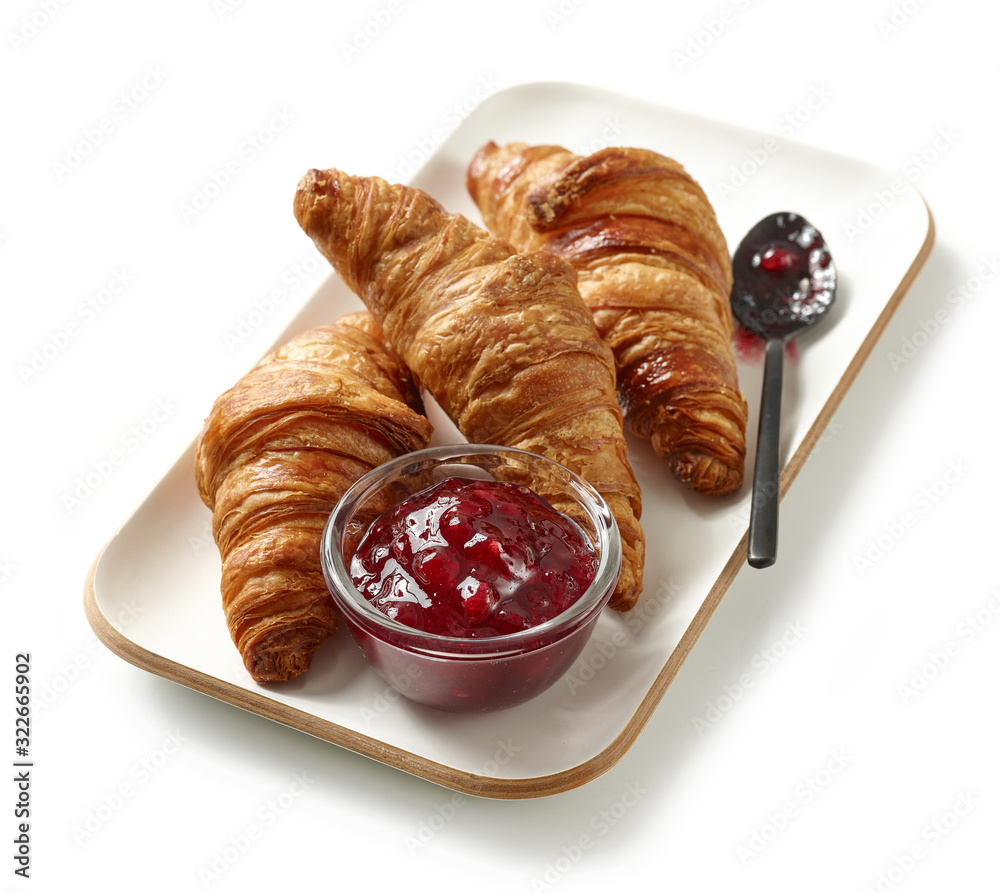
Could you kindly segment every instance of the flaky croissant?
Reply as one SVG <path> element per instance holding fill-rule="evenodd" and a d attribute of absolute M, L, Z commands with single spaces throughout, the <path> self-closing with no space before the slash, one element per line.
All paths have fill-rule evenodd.
<path fill-rule="evenodd" d="M 213 533 L 222 557 L 222 599 L 228 628 L 250 675 L 258 682 L 286 681 L 307 671 L 316 648 L 337 629 L 337 611 L 324 581 L 320 563 L 320 537 L 328 515 L 347 488 L 369 470 L 402 453 L 427 446 L 432 431 L 418 391 L 406 366 L 385 343 L 376 321 L 366 311 L 344 315 L 333 324 L 304 332 L 276 350 L 215 401 L 196 449 L 196 481 L 201 498 L 213 511 Z"/>
<path fill-rule="evenodd" d="M 559 146 L 489 143 L 480 149 L 467 169 L 467 187 L 489 230 L 523 250 L 547 249 L 569 260 L 579 273 L 579 291 L 593 312 L 600 335 L 614 351 L 618 374 L 618 390 L 629 431 L 650 441 L 677 479 L 697 492 L 721 495 L 737 490 L 743 481 L 747 404 L 740 391 L 732 345 L 731 289 L 732 270 L 726 242 L 706 194 L 678 163 L 646 149 L 608 148 L 582 158 Z"/>
<path fill-rule="evenodd" d="M 389 341 L 469 442 L 511 446 L 546 455 L 576 471 L 602 494 L 615 516 L 623 542 L 623 570 L 611 604 L 621 611 L 633 606 L 641 589 L 644 543 L 640 525 L 641 493 L 628 461 L 621 411 L 616 401 L 614 361 L 576 287 L 576 275 L 569 263 L 546 252 L 519 254 L 509 243 L 495 238 L 460 215 L 451 214 L 422 190 L 388 183 L 379 178 L 353 177 L 333 169 L 309 171 L 300 181 L 293 206 L 300 225 L 380 323 Z"/>

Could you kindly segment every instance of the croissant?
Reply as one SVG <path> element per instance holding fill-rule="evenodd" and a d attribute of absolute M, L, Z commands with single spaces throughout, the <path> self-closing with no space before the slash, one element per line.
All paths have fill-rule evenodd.
<path fill-rule="evenodd" d="M 640 522 L 641 494 L 627 457 L 621 410 L 616 400 L 614 361 L 576 287 L 576 274 L 569 263 L 547 252 L 520 253 L 460 215 L 451 214 L 424 191 L 375 178 L 353 177 L 333 169 L 308 171 L 298 185 L 293 208 L 300 225 L 379 322 L 391 344 L 468 441 L 521 448 L 553 458 L 578 473 L 601 493 L 616 518 L 623 544 L 623 569 L 610 604 L 620 611 L 633 606 L 641 589 L 644 543 Z"/>
<path fill-rule="evenodd" d="M 315 651 L 337 628 L 337 611 L 325 584 L 320 564 L 320 538 L 326 519 L 345 490 L 369 470 L 402 453 L 427 446 L 432 431 L 416 386 L 400 358 L 386 346 L 376 321 L 366 312 L 348 313 L 332 324 L 306 331 L 272 353 L 216 400 L 196 448 L 195 473 L 200 497 L 213 512 L 213 533 L 222 558 L 221 597 L 229 631 L 249 673 L 258 683 L 289 680 L 307 671 Z"/>
<path fill-rule="evenodd" d="M 613 350 L 617 368 L 618 394 L 630 432 L 649 441 L 679 481 L 699 493 L 722 495 L 738 490 L 743 481 L 747 404 L 740 391 L 732 345 L 731 289 L 732 269 L 725 240 L 706 194 L 678 163 L 646 149 L 608 148 L 582 158 L 559 146 L 489 143 L 479 150 L 467 169 L 467 187 L 489 230 L 523 250 L 547 249 L 569 260 L 578 271 L 580 292 L 593 312 L 600 335 Z"/>

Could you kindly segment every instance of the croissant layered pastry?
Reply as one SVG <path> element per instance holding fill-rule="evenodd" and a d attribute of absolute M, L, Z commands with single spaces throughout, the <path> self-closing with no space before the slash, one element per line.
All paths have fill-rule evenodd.
<path fill-rule="evenodd" d="M 420 189 L 390 184 L 380 178 L 354 177 L 332 169 L 309 171 L 300 181 L 294 200 L 295 217 L 325 257 L 376 318 L 391 345 L 468 441 L 526 449 L 553 458 L 581 475 L 601 493 L 616 518 L 623 544 L 623 568 L 611 606 L 624 611 L 634 604 L 641 589 L 644 543 L 640 522 L 641 495 L 628 461 L 621 409 L 616 400 L 614 356 L 597 334 L 592 314 L 580 296 L 571 264 L 547 251 L 520 252 L 460 215 L 450 213 Z"/>
<path fill-rule="evenodd" d="M 307 670 L 317 647 L 337 629 L 337 611 L 324 581 L 320 563 L 320 538 L 327 518 L 346 488 L 373 468 L 405 452 L 426 447 L 432 435 L 419 392 L 408 369 L 386 343 L 372 315 L 360 311 L 297 336 L 271 354 L 216 400 L 197 445 L 195 467 L 199 495 L 212 511 L 213 534 L 222 556 L 221 596 L 229 631 L 249 674 L 260 683 L 290 680 Z"/>
<path fill-rule="evenodd" d="M 731 289 L 732 271 L 726 242 L 707 196 L 680 164 L 647 149 L 608 148 L 583 158 L 559 146 L 489 143 L 479 150 L 467 169 L 467 187 L 489 230 L 524 251 L 548 250 L 568 260 L 578 272 L 580 293 L 593 312 L 598 331 L 615 355 L 619 397 L 630 432 L 648 440 L 679 481 L 696 492 L 721 495 L 737 490 L 743 482 L 747 404 L 740 391 L 732 345 Z"/>

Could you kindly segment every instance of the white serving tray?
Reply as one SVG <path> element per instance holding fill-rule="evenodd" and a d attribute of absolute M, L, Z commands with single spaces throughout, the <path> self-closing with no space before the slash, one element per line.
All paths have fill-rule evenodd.
<path fill-rule="evenodd" d="M 632 463 L 643 492 L 643 523 L 648 542 L 644 595 L 630 615 L 604 614 L 587 649 L 565 679 L 532 703 L 498 713 L 469 716 L 443 714 L 400 699 L 365 665 L 345 630 L 321 647 L 307 676 L 283 685 L 262 687 L 251 681 L 229 637 L 219 602 L 219 556 L 211 540 L 209 512 L 199 500 L 193 480 L 194 437 L 191 446 L 97 556 L 86 583 L 83 603 L 98 638 L 122 658 L 155 674 L 460 792 L 496 798 L 536 798 L 582 785 L 610 768 L 634 742 L 744 562 L 762 369 L 759 357 L 742 355 L 738 369 L 750 411 L 746 481 L 740 493 L 718 500 L 682 492 L 644 442 L 630 441 Z M 465 190 L 465 166 L 484 141 L 557 143 L 582 154 L 609 144 L 645 146 L 676 159 L 700 182 L 715 206 L 731 249 L 756 221 L 774 211 L 793 209 L 824 232 L 839 269 L 837 304 L 821 326 L 801 337 L 798 360 L 787 370 L 782 425 L 785 493 L 922 265 L 934 243 L 932 218 L 917 190 L 896 174 L 850 158 L 583 86 L 547 83 L 514 87 L 482 101 L 435 150 L 411 180 L 452 210 L 479 222 L 479 214 Z M 362 305 L 332 274 L 297 315 L 281 340 Z M 456 439 L 437 413 L 435 443 Z"/>

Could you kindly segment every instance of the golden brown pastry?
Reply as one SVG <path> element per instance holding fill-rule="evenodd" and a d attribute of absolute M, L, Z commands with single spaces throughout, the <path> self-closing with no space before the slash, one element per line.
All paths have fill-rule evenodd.
<path fill-rule="evenodd" d="M 250 674 L 258 682 L 285 681 L 308 670 L 315 649 L 337 629 L 337 611 L 326 587 L 320 565 L 320 537 L 328 515 L 345 490 L 369 470 L 405 452 L 426 447 L 432 432 L 418 391 L 406 366 L 385 343 L 376 321 L 366 311 L 344 315 L 333 324 L 305 332 L 271 354 L 215 401 L 196 450 L 196 481 L 202 499 L 213 511 L 213 531 L 222 559 L 222 599 L 229 631 Z"/>
<path fill-rule="evenodd" d="M 561 147 L 515 143 L 499 146 L 491 141 L 480 149 L 467 170 L 467 186 L 490 231 L 524 251 L 547 249 L 569 260 L 578 271 L 580 293 L 593 311 L 598 330 L 616 355 L 619 397 L 630 432 L 649 440 L 679 481 L 698 492 L 720 495 L 738 490 L 743 480 L 747 407 L 739 387 L 732 347 L 731 289 L 733 272 L 726 243 L 706 194 L 678 163 L 646 149 L 610 148 L 582 158 Z"/>
<path fill-rule="evenodd" d="M 615 516 L 623 539 L 623 571 L 611 606 L 623 611 L 633 605 L 641 589 L 644 543 L 639 520 L 642 497 L 628 461 L 620 408 L 616 402 L 614 361 L 576 287 L 576 274 L 567 262 L 547 252 L 518 254 L 508 242 L 493 237 L 460 215 L 451 214 L 423 191 L 373 178 L 353 177 L 336 170 L 311 170 L 300 182 L 293 205 L 300 225 L 378 320 L 393 347 L 470 442 L 516 447 L 549 456 L 577 472 L 602 494 Z"/>

